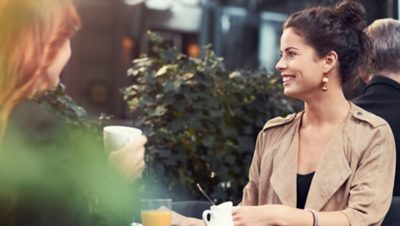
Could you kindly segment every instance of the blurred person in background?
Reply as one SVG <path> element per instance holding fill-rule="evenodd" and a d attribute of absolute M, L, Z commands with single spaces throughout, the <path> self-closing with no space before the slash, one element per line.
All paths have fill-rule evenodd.
<path fill-rule="evenodd" d="M 284 95 L 304 101 L 304 111 L 290 115 L 284 118 L 280 117 L 268 121 L 258 135 L 255 150 L 249 172 L 249 181 L 243 191 L 243 198 L 240 206 L 234 208 L 232 214 L 234 226 L 262 226 L 282 225 L 301 226 L 362 226 L 366 225 L 377 226 L 381 224 L 385 215 L 389 208 L 392 194 L 395 168 L 395 146 L 392 132 L 387 122 L 347 101 L 343 93 L 342 84 L 356 76 L 357 69 L 364 63 L 369 51 L 369 39 L 363 31 L 366 26 L 365 11 L 362 5 L 355 1 L 344 1 L 333 7 L 314 7 L 291 14 L 284 25 L 280 45 L 281 57 L 276 66 L 283 79 Z M 202 225 L 203 223 L 191 218 L 185 218 L 178 215 L 175 219 L 183 225 Z"/>
<path fill-rule="evenodd" d="M 394 201 L 388 215 L 386 219 L 397 218 L 397 222 L 400 222 L 400 152 L 400 63 L 400 21 L 389 18 L 384 19 L 379 19 L 373 22 L 366 30 L 366 34 L 370 37 L 372 44 L 372 52 L 370 62 L 367 67 L 361 67 L 360 76 L 366 84 L 362 95 L 353 100 L 355 104 L 385 119 L 391 127 L 394 134 L 397 154 L 397 160 L 394 190 L 393 189 Z M 388 225 L 395 225 L 387 221 Z M 385 219 L 384 225 L 387 223 Z"/>
<path fill-rule="evenodd" d="M 71 55 L 70 38 L 80 28 L 80 19 L 71 0 L 0 0 L 0 175 L 0 225 L 100 225 L 99 221 L 109 225 L 119 225 L 115 222 L 128 222 L 126 215 L 119 221 L 117 216 L 123 212 L 130 213 L 132 208 L 131 198 L 122 196 L 131 194 L 127 184 L 135 179 L 144 167 L 144 152 L 145 136 L 139 136 L 132 142 L 106 156 L 102 146 L 95 138 L 82 131 L 70 129 L 63 120 L 48 109 L 38 104 L 35 100 L 47 92 L 55 89 L 59 83 L 61 72 Z M 114 169 L 119 172 L 114 174 Z"/>

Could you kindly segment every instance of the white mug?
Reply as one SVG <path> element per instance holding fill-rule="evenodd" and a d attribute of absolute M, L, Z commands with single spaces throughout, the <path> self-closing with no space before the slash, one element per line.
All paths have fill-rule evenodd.
<path fill-rule="evenodd" d="M 203 220 L 207 226 L 233 226 L 232 211 L 232 209 L 233 205 L 231 201 L 228 201 L 216 206 L 211 206 L 210 210 L 205 210 L 202 215 Z M 210 216 L 209 218 L 208 220 L 208 216 Z"/>
<path fill-rule="evenodd" d="M 118 126 L 112 125 L 110 126 L 104 126 L 103 131 L 104 143 L 106 151 L 110 152 L 111 151 L 117 150 L 121 148 L 128 143 L 132 141 L 137 136 L 142 134 L 141 130 L 137 128 L 125 126 Z"/>

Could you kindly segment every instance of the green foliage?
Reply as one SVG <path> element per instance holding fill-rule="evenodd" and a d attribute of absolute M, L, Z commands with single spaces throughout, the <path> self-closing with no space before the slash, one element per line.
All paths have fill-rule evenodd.
<path fill-rule="evenodd" d="M 290 104 L 282 96 L 282 84 L 279 77 L 267 73 L 263 71 L 256 72 L 240 71 L 231 72 L 224 69 L 222 59 L 216 57 L 210 46 L 204 47 L 204 56 L 200 59 L 192 59 L 180 53 L 174 48 L 164 47 L 163 40 L 150 32 L 150 38 L 153 42 L 155 57 L 144 56 L 133 61 L 133 66 L 127 71 L 132 80 L 132 84 L 123 90 L 124 96 L 131 110 L 133 123 L 145 130 L 149 140 L 147 147 L 147 179 L 155 186 L 165 188 L 167 193 L 177 200 L 182 199 L 202 199 L 201 195 L 196 188 L 196 183 L 200 183 L 210 196 L 218 201 L 231 200 L 237 203 L 242 195 L 242 190 L 247 181 L 248 168 L 250 163 L 257 134 L 262 127 L 266 120 L 278 115 L 283 115 L 293 111 Z"/>

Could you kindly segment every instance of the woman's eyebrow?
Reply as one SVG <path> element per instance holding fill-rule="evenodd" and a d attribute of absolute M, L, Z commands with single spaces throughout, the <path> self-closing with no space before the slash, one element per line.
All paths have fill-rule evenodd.
<path fill-rule="evenodd" d="M 300 50 L 298 48 L 294 47 L 288 47 L 284 50 L 287 51 L 292 50 L 292 49 L 296 50 Z"/>
<path fill-rule="evenodd" d="M 298 48 L 294 47 L 289 47 L 285 48 L 284 52 L 286 52 L 292 50 L 300 50 Z M 280 51 L 281 55 L 283 52 L 284 51 Z"/>

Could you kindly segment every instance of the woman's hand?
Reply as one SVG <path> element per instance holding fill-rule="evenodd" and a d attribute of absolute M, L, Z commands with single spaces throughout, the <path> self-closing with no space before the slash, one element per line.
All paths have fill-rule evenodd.
<path fill-rule="evenodd" d="M 134 140 L 124 146 L 120 149 L 116 150 L 110 152 L 109 156 L 109 160 L 120 172 L 124 176 L 130 181 L 134 181 L 140 174 L 144 168 L 145 164 L 144 159 L 144 154 L 145 150 L 144 146 L 147 141 L 146 137 L 142 135 L 134 137 Z"/>
<path fill-rule="evenodd" d="M 234 207 L 232 211 L 234 224 L 236 226 L 272 226 L 274 225 L 283 226 L 287 225 L 296 226 L 314 225 L 314 219 L 313 214 L 309 211 L 283 205 L 265 205 L 261 206 L 244 206 Z M 317 214 L 319 225 L 330 226 L 350 226 L 350 222 L 346 216 L 342 211 L 332 211 L 330 212 L 317 212 Z"/>
<path fill-rule="evenodd" d="M 172 226 L 203 226 L 205 225 L 203 221 L 199 219 L 187 217 L 180 214 L 176 212 L 172 211 Z"/>
<path fill-rule="evenodd" d="M 241 206 L 233 207 L 232 213 L 233 221 L 235 226 L 270 226 L 275 225 L 270 218 L 272 209 L 270 205 L 265 205 L 263 206 Z"/>

